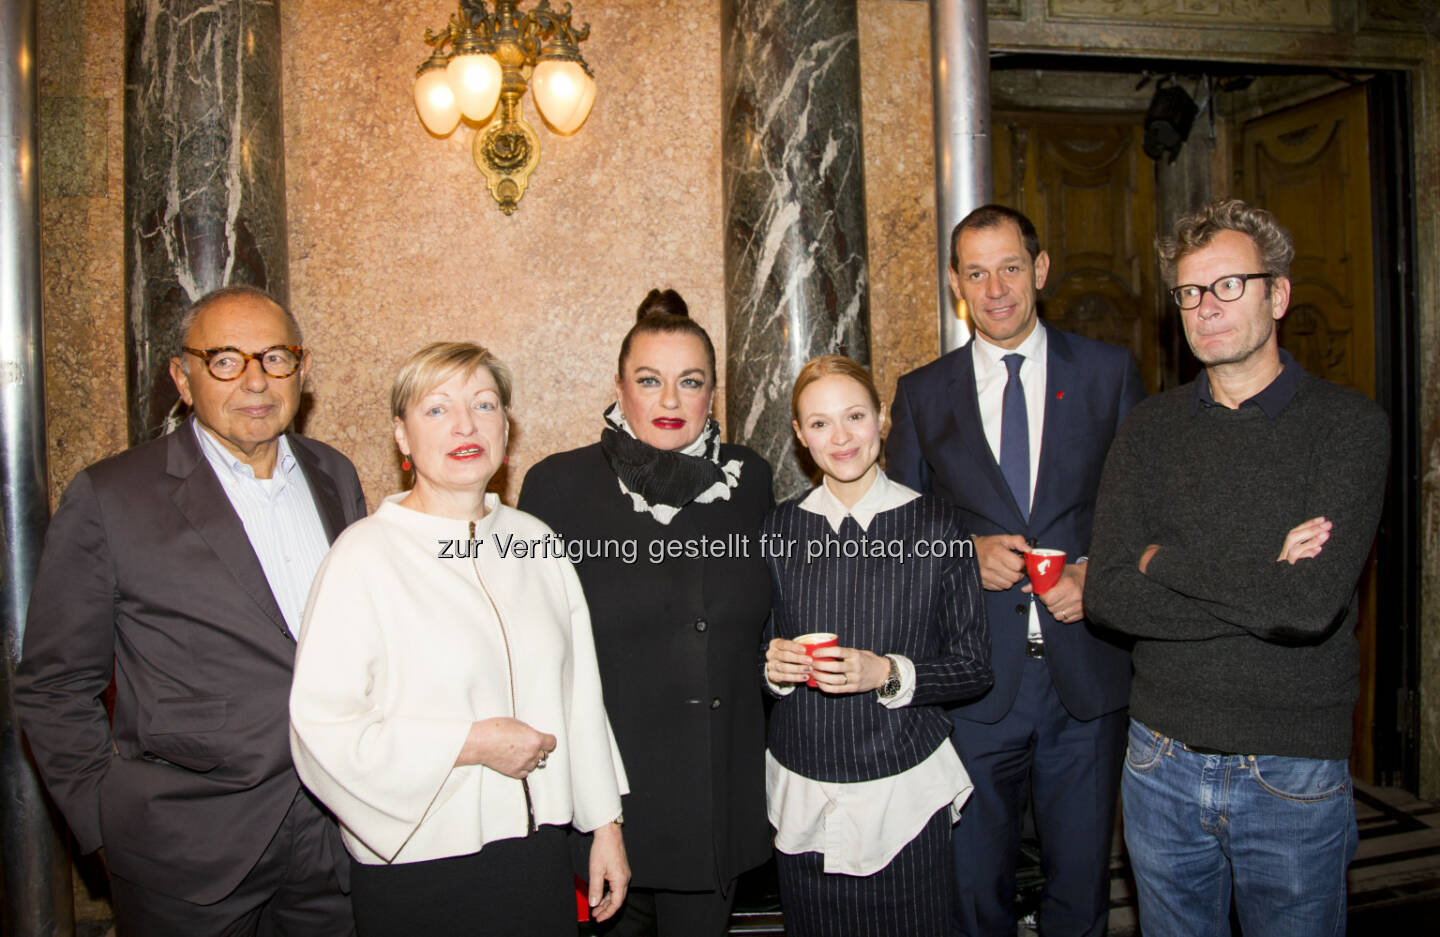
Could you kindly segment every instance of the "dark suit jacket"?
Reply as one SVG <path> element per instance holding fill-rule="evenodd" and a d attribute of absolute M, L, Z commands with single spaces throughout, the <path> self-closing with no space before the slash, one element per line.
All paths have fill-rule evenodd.
<path fill-rule="evenodd" d="M 636 887 L 699 891 L 726 887 L 738 874 L 765 861 L 771 853 L 764 794 L 764 723 L 757 651 L 770 609 L 770 577 L 757 543 L 758 527 L 772 505 L 770 466 L 744 446 L 721 445 L 720 461 L 742 460 L 741 479 L 729 499 L 685 506 L 667 526 L 636 510 L 622 491 L 598 444 L 548 457 L 527 471 L 517 506 L 539 517 L 575 547 L 629 541 L 635 557 L 584 558 L 576 567 L 589 606 L 606 707 L 628 775 L 631 793 L 624 798 L 626 849 Z M 650 551 L 706 541 L 748 550 L 748 555 L 672 556 Z"/>
<path fill-rule="evenodd" d="M 90 466 L 72 481 L 50 523 L 29 607 L 22 658 L 16 677 L 16 708 L 43 780 L 85 853 L 104 845 L 111 871 L 148 888 L 197 903 L 210 903 L 227 895 L 253 867 L 282 821 L 298 789 L 288 741 L 288 701 L 295 644 L 245 531 L 188 424 L 176 432 Z M 343 455 L 324 445 L 291 433 L 290 446 L 303 469 L 330 540 L 366 511 L 355 467 Z M 116 692 L 113 727 L 100 700 L 114 673 Z"/>
<path fill-rule="evenodd" d="M 1047 328 L 1047 380 L 1042 445 L 1029 522 L 1025 522 L 986 441 L 978 405 L 971 348 L 968 344 L 899 379 L 886 451 L 889 477 L 923 492 L 935 492 L 959 508 L 972 535 L 1015 533 L 1034 538 L 1038 546 L 1065 550 L 1070 561 L 1088 553 L 1095 500 L 1105 456 L 1120 423 L 1145 392 L 1133 357 L 1128 350 L 1051 328 Z M 1087 720 L 1124 707 L 1128 701 L 1130 665 L 1128 649 L 1118 637 L 1100 633 L 1087 622 L 1060 624 L 1036 601 L 1052 681 L 1064 706 L 1077 719 Z M 1030 598 L 1019 590 L 1024 578 L 1007 592 L 986 591 L 995 684 L 989 693 L 956 711 L 963 717 L 988 724 L 1008 714 L 1017 692 L 1024 659 Z"/>

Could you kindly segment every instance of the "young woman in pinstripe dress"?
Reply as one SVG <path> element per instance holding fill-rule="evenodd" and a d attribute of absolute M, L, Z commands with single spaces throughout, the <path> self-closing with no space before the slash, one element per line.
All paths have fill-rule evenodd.
<path fill-rule="evenodd" d="M 818 487 L 775 508 L 762 527 L 763 552 L 769 564 L 774 594 L 765 672 L 768 689 L 776 696 L 766 761 L 768 811 L 775 837 L 786 932 L 793 937 L 941 937 L 950 925 L 951 865 L 950 830 L 972 785 L 949 739 L 950 721 L 940 704 L 973 697 L 991 686 L 988 629 L 973 551 L 955 513 L 944 503 L 889 480 L 878 466 L 885 413 L 868 371 L 843 356 L 826 356 L 807 363 L 797 379 L 792 398 L 795 432 L 823 474 Z M 813 659 L 792 638 L 812 632 L 836 632 L 841 646 L 817 650 Z"/>

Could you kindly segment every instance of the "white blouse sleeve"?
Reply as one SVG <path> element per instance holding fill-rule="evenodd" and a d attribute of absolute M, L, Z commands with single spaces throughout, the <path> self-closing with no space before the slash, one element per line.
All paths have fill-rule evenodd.
<path fill-rule="evenodd" d="M 353 835 L 386 861 L 392 860 L 414 832 L 446 782 L 458 769 L 453 766 L 472 726 L 469 719 L 400 717 L 385 710 L 384 702 L 395 688 L 387 686 L 386 624 L 369 599 L 373 595 L 407 590 L 407 584 L 367 559 L 366 549 L 343 549 L 343 542 L 328 555 L 316 577 L 299 636 L 290 702 L 292 756 L 301 779 Z"/>

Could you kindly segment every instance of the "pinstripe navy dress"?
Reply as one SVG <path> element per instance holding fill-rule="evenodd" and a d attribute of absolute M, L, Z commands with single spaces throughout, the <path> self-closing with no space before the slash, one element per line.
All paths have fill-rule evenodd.
<path fill-rule="evenodd" d="M 952 725 L 941 704 L 976 696 L 991 685 L 988 630 L 972 545 L 950 505 L 889 480 L 882 472 L 854 507 L 846 509 L 824 484 L 775 508 L 762 527 L 763 549 L 773 578 L 773 614 L 765 639 L 825 631 L 837 633 L 840 645 L 892 656 L 901 672 L 901 692 L 883 703 L 875 693 L 830 695 L 804 686 L 768 687 L 779 697 L 772 713 L 767 760 L 767 801 L 775 838 L 787 935 L 794 937 L 922 937 L 947 933 L 952 883 L 950 829 L 972 785 L 948 738 Z"/>

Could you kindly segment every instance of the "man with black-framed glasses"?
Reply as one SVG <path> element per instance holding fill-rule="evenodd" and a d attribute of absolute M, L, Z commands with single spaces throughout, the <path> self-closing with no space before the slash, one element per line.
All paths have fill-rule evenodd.
<path fill-rule="evenodd" d="M 1388 456 L 1388 423 L 1383 411 L 1363 395 L 1310 375 L 1278 344 L 1277 325 L 1290 305 L 1293 241 L 1267 211 L 1227 199 L 1181 219 L 1159 252 L 1190 346 L 1205 368 L 1195 382 L 1148 399 L 1133 410 L 1110 449 L 1098 496 L 1086 603 L 1092 618 L 1135 637 L 1129 744 L 1122 783 L 1125 836 L 1139 894 L 1140 924 L 1147 937 L 1228 935 L 1232 896 L 1245 934 L 1307 937 L 1345 933 L 1345 873 L 1358 841 L 1348 765 L 1357 682 L 1357 586 L 1381 512 Z"/>
<path fill-rule="evenodd" d="M 263 934 L 328 937 L 353 934 L 347 860 L 335 823 L 301 785 L 290 761 L 288 699 L 297 631 L 312 580 L 330 544 L 343 528 L 366 513 L 354 465 L 334 449 L 291 432 L 309 362 L 294 316 L 259 289 L 239 285 L 215 291 L 196 302 L 183 321 L 169 372 L 194 416 L 170 434 L 88 467 L 71 482 L 50 524 L 32 595 L 16 685 L 16 709 L 43 778 L 84 853 L 103 847 L 119 937 L 180 937 Z M 113 726 L 101 699 L 114 674 Z"/>

